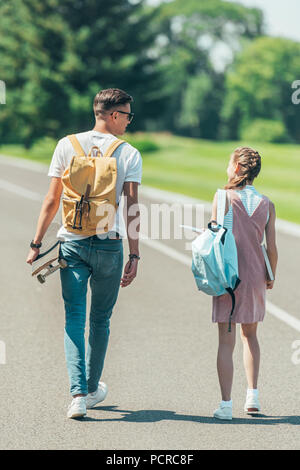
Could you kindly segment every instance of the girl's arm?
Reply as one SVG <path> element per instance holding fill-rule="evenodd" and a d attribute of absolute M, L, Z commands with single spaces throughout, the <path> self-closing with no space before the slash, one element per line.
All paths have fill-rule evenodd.
<path fill-rule="evenodd" d="M 266 248 L 271 267 L 275 278 L 275 275 L 277 266 L 278 256 L 277 248 L 276 243 L 276 236 L 275 225 L 276 215 L 275 208 L 274 204 L 270 201 L 269 215 L 269 219 L 265 229 L 266 239 Z M 275 281 L 271 281 L 267 280 L 267 289 L 272 289 Z"/>
<path fill-rule="evenodd" d="M 212 207 L 212 212 L 210 221 L 216 221 L 217 219 L 217 193 L 216 193 L 213 200 Z"/>

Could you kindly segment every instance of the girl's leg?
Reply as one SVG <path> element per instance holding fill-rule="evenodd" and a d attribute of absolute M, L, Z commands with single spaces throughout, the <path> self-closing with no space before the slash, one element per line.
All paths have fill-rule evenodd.
<path fill-rule="evenodd" d="M 248 385 L 248 389 L 257 389 L 258 376 L 259 372 L 260 356 L 260 349 L 257 337 L 257 323 L 253 323 L 251 324 L 241 324 L 241 337 L 243 344 L 243 354 L 244 364 Z"/>
<path fill-rule="evenodd" d="M 231 393 L 233 378 L 233 353 L 235 345 L 236 329 L 236 325 L 232 322 L 232 330 L 229 334 L 228 329 L 228 323 L 218 323 L 219 333 L 219 345 L 217 359 L 217 368 L 218 374 L 222 397 L 223 401 L 231 401 Z"/>

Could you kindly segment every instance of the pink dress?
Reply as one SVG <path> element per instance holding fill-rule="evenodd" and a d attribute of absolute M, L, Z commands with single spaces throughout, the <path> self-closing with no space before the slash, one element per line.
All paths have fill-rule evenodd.
<path fill-rule="evenodd" d="M 263 237 L 269 211 L 269 199 L 264 195 L 251 216 L 249 216 L 245 207 L 236 190 L 228 190 L 227 192 L 231 201 L 233 216 L 233 232 L 236 242 L 238 255 L 239 277 L 241 282 L 235 291 L 236 303 L 232 318 L 232 323 L 254 323 L 263 320 L 265 313 L 266 277 L 266 269 L 261 244 Z M 228 323 L 231 309 L 231 298 L 228 293 L 218 297 L 213 297 L 213 305 L 212 322 Z"/>

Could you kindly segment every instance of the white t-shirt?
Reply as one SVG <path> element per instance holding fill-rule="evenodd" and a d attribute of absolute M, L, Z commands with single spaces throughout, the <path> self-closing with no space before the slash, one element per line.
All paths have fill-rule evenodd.
<path fill-rule="evenodd" d="M 124 182 L 136 182 L 141 184 L 142 172 L 142 160 L 140 152 L 128 143 L 122 143 L 116 150 L 113 155 L 117 162 L 116 202 L 120 203 L 116 214 L 115 223 L 110 233 L 118 232 L 122 238 L 126 238 L 126 229 L 123 217 L 122 195 Z M 49 169 L 48 176 L 53 177 L 62 177 L 64 172 L 71 162 L 72 157 L 75 155 L 75 151 L 68 137 L 63 137 L 58 143 L 55 149 Z M 75 134 L 84 151 L 87 155 L 91 147 L 96 144 L 103 154 L 113 141 L 118 139 L 111 134 L 105 134 L 92 130 L 86 132 Z M 65 239 L 65 241 L 83 239 L 89 236 L 79 235 L 67 231 L 62 224 L 56 236 Z"/>

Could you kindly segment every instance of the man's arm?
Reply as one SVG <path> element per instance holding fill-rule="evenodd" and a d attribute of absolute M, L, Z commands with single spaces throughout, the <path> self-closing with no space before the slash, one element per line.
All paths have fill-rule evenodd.
<path fill-rule="evenodd" d="M 134 182 L 125 182 L 123 190 L 126 201 L 125 208 L 126 206 L 127 212 L 126 217 L 127 233 L 129 248 L 129 253 L 139 256 L 139 241 L 140 219 L 140 214 L 138 204 L 138 183 Z M 129 285 L 137 275 L 138 258 L 133 259 L 128 261 L 124 268 L 124 272 L 123 276 L 121 280 L 121 287 L 125 287 Z"/>
<path fill-rule="evenodd" d="M 60 177 L 52 177 L 47 195 L 46 195 L 42 205 L 40 213 L 37 224 L 36 232 L 33 240 L 35 244 L 36 243 L 40 243 L 42 240 L 48 228 L 56 214 L 59 208 L 61 194 L 63 189 L 61 179 Z M 30 248 L 30 250 L 26 262 L 30 265 L 35 260 L 39 253 L 39 248 Z"/>

